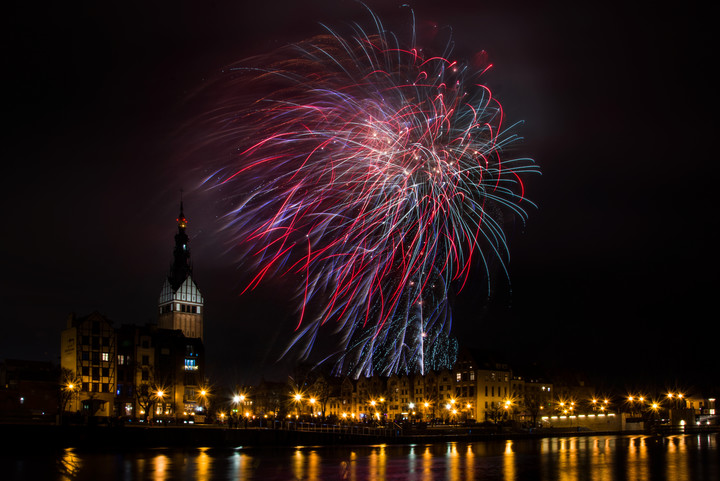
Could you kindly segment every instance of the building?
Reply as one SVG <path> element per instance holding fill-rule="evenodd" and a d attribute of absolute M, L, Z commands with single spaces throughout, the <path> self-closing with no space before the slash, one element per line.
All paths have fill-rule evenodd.
<path fill-rule="evenodd" d="M 395 421 L 412 419 L 432 422 L 503 421 L 533 422 L 551 403 L 553 392 L 552 384 L 543 377 L 534 374 L 527 377 L 515 375 L 508 365 L 497 361 L 480 352 L 464 349 L 459 352 L 456 364 L 451 368 L 419 374 L 395 374 L 387 378 L 378 376 L 336 380 L 329 383 L 338 386 L 329 399 L 327 413 L 348 420 L 374 420 Z"/>
<path fill-rule="evenodd" d="M 98 311 L 84 317 L 70 316 L 61 335 L 61 367 L 67 379 L 67 399 L 63 411 L 97 417 L 147 420 L 151 418 L 158 420 L 194 421 L 205 414 L 205 355 L 203 341 L 204 300 L 192 277 L 192 267 L 186 231 L 187 223 L 181 202 L 172 264 L 163 284 L 158 304 L 158 323 L 141 326 L 126 324 L 117 327 Z"/>
<path fill-rule="evenodd" d="M 0 422 L 10 421 L 15 423 L 19 420 L 26 422 L 46 422 L 54 419 L 59 404 L 58 387 L 58 376 L 57 367 L 49 362 L 9 359 L 5 359 L 0 364 Z"/>
<path fill-rule="evenodd" d="M 109 417 L 114 415 L 114 400 L 116 388 L 116 333 L 111 321 L 97 311 L 83 317 L 78 317 L 73 314 L 68 316 L 66 329 L 61 332 L 61 368 L 69 382 L 64 388 L 71 392 L 65 410 L 91 416 Z"/>
<path fill-rule="evenodd" d="M 178 231 L 175 237 L 174 259 L 169 272 L 164 282 L 159 299 L 159 311 L 158 326 L 163 329 L 176 330 L 181 330 L 186 337 L 203 339 L 203 328 L 204 300 L 192 277 L 192 266 L 188 242 L 189 238 L 185 231 L 187 226 L 187 220 L 184 215 L 181 201 L 180 213 L 177 219 Z"/>

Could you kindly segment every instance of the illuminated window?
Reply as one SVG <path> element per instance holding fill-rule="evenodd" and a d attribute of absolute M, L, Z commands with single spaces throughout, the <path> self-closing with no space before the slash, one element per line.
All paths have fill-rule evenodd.
<path fill-rule="evenodd" d="M 109 361 L 109 353 L 107 352 L 103 352 L 102 355 L 102 361 Z"/>
<path fill-rule="evenodd" d="M 187 359 L 186 357 L 184 368 L 186 371 L 191 370 L 198 370 L 197 359 Z"/>

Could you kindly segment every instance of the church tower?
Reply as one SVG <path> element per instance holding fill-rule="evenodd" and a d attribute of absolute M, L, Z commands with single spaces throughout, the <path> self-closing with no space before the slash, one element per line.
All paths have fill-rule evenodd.
<path fill-rule="evenodd" d="M 181 200 L 180 207 L 180 213 L 177 219 L 178 231 L 175 237 L 174 259 L 172 265 L 163 285 L 159 300 L 159 310 L 158 327 L 164 329 L 181 330 L 186 337 L 203 339 L 203 324 L 204 300 L 192 278 L 192 266 L 188 244 L 189 239 L 185 231 L 188 224 L 183 212 L 183 204 Z"/>

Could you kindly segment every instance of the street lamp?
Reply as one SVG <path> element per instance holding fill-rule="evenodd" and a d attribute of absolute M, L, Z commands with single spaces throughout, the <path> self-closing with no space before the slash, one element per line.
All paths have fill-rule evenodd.
<path fill-rule="evenodd" d="M 156 415 L 161 415 L 165 412 L 164 399 L 165 393 L 162 389 L 158 389 L 155 394 L 157 399 L 159 400 L 159 405 L 156 410 Z"/>
<path fill-rule="evenodd" d="M 301 410 L 300 408 L 302 401 L 302 394 L 298 392 L 295 392 L 293 396 L 294 406 L 295 404 L 296 416 L 295 414 L 296 420 L 300 417 L 299 416 Z"/>

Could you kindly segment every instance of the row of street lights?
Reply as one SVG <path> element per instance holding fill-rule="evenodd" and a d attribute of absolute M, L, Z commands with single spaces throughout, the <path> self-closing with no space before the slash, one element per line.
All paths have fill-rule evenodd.
<path fill-rule="evenodd" d="M 666 403 L 675 408 L 683 407 L 686 397 L 681 391 L 669 391 L 660 399 L 649 399 L 641 394 L 630 394 L 625 398 L 624 407 L 632 413 L 644 410 L 657 412 Z M 580 404 L 571 399 L 557 399 L 555 406 L 556 411 L 565 415 L 569 415 L 591 409 L 594 411 L 609 412 L 612 404 L 608 398 L 593 397 L 584 403 Z M 315 411 L 318 401 L 314 396 L 307 397 L 298 391 L 291 396 L 295 404 L 295 412 L 296 418 L 303 414 L 303 405 L 306 401 L 311 417 L 321 414 Z M 464 411 L 470 419 L 473 413 L 473 405 L 468 402 L 463 406 L 454 398 L 444 405 L 445 410 L 449 416 L 456 416 Z M 423 410 L 423 417 L 430 417 L 430 410 L 433 405 L 430 401 L 423 401 L 417 404 L 413 401 L 407 404 L 409 412 L 413 417 L 417 415 L 416 407 Z M 379 419 L 384 412 L 385 397 L 369 400 L 369 405 L 373 411 L 371 415 Z M 232 394 L 231 400 L 234 405 L 234 412 L 237 413 L 242 403 L 243 411 L 249 399 L 244 393 Z M 511 398 L 505 398 L 497 407 L 508 414 L 512 414 L 513 408 L 517 405 L 517 401 Z M 198 393 L 198 402 L 203 408 L 207 408 L 211 394 L 208 388 L 202 388 Z M 81 387 L 75 382 L 68 382 L 64 387 L 70 401 L 79 392 Z M 167 391 L 163 388 L 156 388 L 151 394 L 154 401 L 163 404 L 167 396 Z M 249 416 L 249 412 L 244 412 L 245 416 Z"/>

